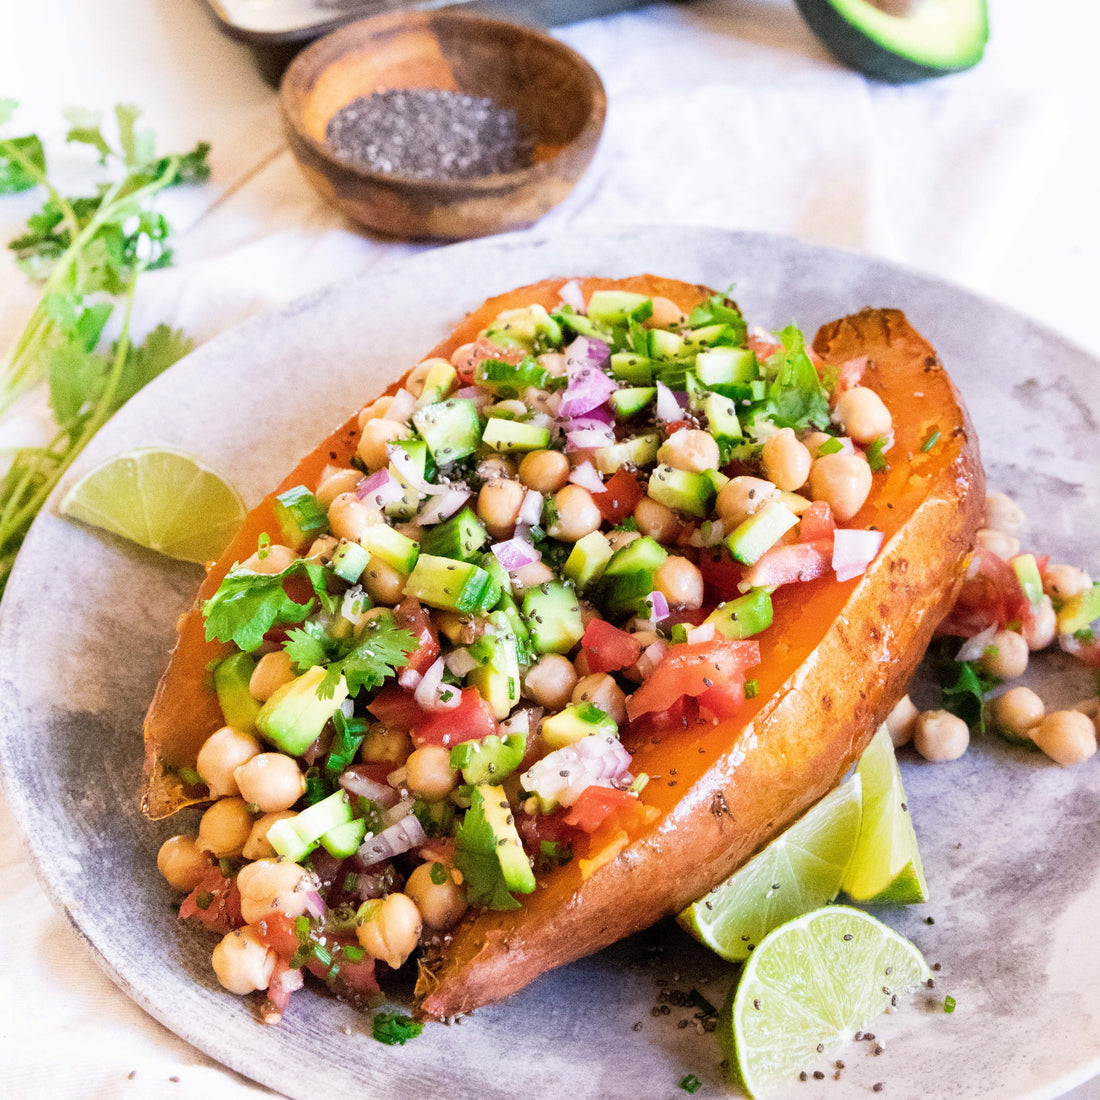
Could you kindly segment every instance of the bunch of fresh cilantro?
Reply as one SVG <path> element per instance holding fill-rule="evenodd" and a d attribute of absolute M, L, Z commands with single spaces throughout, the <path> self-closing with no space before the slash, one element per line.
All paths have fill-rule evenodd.
<path fill-rule="evenodd" d="M 101 180 L 89 196 L 65 197 L 48 175 L 45 149 L 39 136 L 0 137 L 0 196 L 40 187 L 47 195 L 41 208 L 29 218 L 25 232 L 9 244 L 19 267 L 41 287 L 41 297 L 18 341 L 0 366 L 0 418 L 7 414 L 18 399 L 38 384 L 46 383 L 56 432 L 44 447 L 16 449 L 0 482 L 0 596 L 29 526 L 60 477 L 98 429 L 133 394 L 192 348 L 180 331 L 159 325 L 138 345 L 130 337 L 130 322 L 136 282 L 141 272 L 171 263 L 170 225 L 153 207 L 156 196 L 167 187 L 206 180 L 208 145 L 200 143 L 189 153 L 158 157 L 152 131 L 138 128 L 139 109 L 121 104 L 114 111 L 114 143 L 108 140 L 97 112 L 66 111 L 67 141 L 93 148 Z M 106 324 L 117 307 L 122 315 L 118 336 L 108 344 L 102 339 Z M 0 99 L 0 129 L 8 125 L 17 104 Z"/>

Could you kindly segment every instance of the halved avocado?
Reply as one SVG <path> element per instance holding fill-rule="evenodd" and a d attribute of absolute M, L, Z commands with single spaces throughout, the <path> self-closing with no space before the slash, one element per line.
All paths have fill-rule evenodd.
<path fill-rule="evenodd" d="M 981 59 L 988 36 L 987 0 L 795 0 L 809 26 L 838 60 L 874 79 L 892 83 L 910 82 L 948 74 L 972 67 Z"/>

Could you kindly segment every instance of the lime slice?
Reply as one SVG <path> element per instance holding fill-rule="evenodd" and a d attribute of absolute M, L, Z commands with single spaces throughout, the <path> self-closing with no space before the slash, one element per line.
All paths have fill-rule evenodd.
<path fill-rule="evenodd" d="M 917 986 L 931 975 L 926 962 L 915 947 L 881 922 L 861 911 L 843 906 L 828 906 L 784 924 L 767 935 L 750 958 L 719 1017 L 719 1037 L 726 1057 L 748 1095 L 758 1097 L 778 1082 L 795 1080 L 800 1071 L 812 1066 L 822 1053 L 866 1026 L 890 1004 L 892 997 Z"/>
<path fill-rule="evenodd" d="M 131 450 L 110 458 L 80 479 L 61 500 L 60 511 L 63 515 L 106 530 L 170 557 L 203 564 L 216 558 L 239 528 L 246 512 L 240 497 L 219 475 L 193 456 L 168 448 L 149 448 Z"/>
<path fill-rule="evenodd" d="M 859 836 L 861 816 L 861 780 L 858 773 L 818 802 L 806 814 L 736 872 L 680 914 L 677 920 L 686 931 L 728 961 L 747 959 L 768 932 L 792 918 L 819 908 L 835 898 Z"/>
<path fill-rule="evenodd" d="M 841 884 L 844 891 L 855 901 L 882 904 L 909 904 L 927 901 L 928 892 L 916 838 L 890 736 L 886 727 L 881 726 L 860 760 L 858 771 L 863 781 L 863 818 L 858 844 Z"/>

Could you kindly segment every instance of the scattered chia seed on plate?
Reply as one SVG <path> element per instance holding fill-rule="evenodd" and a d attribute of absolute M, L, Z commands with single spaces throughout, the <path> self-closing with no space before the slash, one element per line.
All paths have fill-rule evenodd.
<path fill-rule="evenodd" d="M 418 88 L 387 90 L 353 100 L 335 113 L 326 125 L 326 139 L 337 157 L 353 165 L 382 173 L 434 180 L 470 179 L 518 170 L 533 164 L 533 142 L 520 125 L 514 111 L 495 104 L 491 99 L 440 89 Z"/>

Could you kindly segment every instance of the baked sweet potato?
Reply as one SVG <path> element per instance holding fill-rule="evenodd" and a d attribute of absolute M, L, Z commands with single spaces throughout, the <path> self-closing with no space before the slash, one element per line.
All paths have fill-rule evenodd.
<path fill-rule="evenodd" d="M 782 586 L 773 595 L 774 624 L 761 638 L 757 692 L 731 720 L 624 734 L 636 772 L 649 774 L 644 813 L 614 814 L 590 836 L 580 858 L 540 876 L 540 886 L 512 911 L 474 910 L 423 959 L 417 990 L 421 1015 L 445 1018 L 507 996 L 547 970 L 585 955 L 674 913 L 728 874 L 838 782 L 902 692 L 938 621 L 950 608 L 982 509 L 984 484 L 973 428 L 933 350 L 896 310 L 868 310 L 823 327 L 813 346 L 828 365 L 869 357 L 861 383 L 877 391 L 893 414 L 894 434 L 887 472 L 876 475 L 870 495 L 850 525 L 884 532 L 882 550 L 861 577 L 844 582 L 826 578 Z M 147 715 L 144 811 L 159 818 L 206 796 L 183 781 L 205 739 L 224 722 L 206 669 L 227 647 L 205 641 L 201 603 L 214 594 L 230 566 L 252 554 L 261 533 L 275 531 L 274 496 L 294 485 L 315 486 L 324 465 L 348 465 L 360 436 L 354 416 L 307 457 L 247 519 L 241 532 L 210 571 L 191 610 L 181 619 L 178 643 Z M 553 309 L 564 280 L 553 279 L 491 299 L 467 318 L 430 355 L 448 357 L 505 310 L 537 303 Z M 709 296 L 708 289 L 649 276 L 621 280 L 582 279 L 583 293 L 609 287 L 669 298 L 686 311 Z"/>

